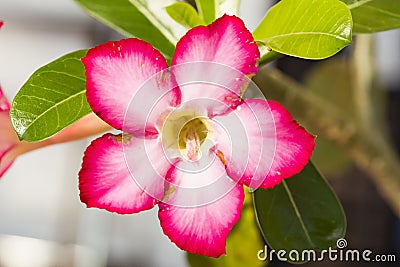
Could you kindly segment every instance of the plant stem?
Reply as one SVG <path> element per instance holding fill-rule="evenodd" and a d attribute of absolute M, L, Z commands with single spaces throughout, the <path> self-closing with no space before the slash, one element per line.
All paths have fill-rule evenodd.
<path fill-rule="evenodd" d="M 262 66 L 275 60 L 284 56 L 284 55 L 281 54 L 272 50 L 269 51 L 261 55 L 261 57 L 259 61 L 259 65 Z"/>
<path fill-rule="evenodd" d="M 372 97 L 372 93 L 373 87 L 372 83 L 374 75 L 374 65 L 372 55 L 373 40 L 371 35 L 358 35 L 356 38 L 351 59 L 350 61 L 352 73 L 351 78 L 352 88 L 354 91 L 354 103 L 356 107 L 357 115 L 362 127 L 367 131 L 368 130 L 376 128 L 376 118 L 374 114 L 374 107 Z"/>

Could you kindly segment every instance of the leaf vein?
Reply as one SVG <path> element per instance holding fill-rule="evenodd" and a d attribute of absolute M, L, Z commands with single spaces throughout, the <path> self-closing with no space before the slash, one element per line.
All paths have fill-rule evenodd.
<path fill-rule="evenodd" d="M 329 34 L 331 33 L 317 32 L 298 32 L 294 33 L 289 33 L 276 35 L 271 37 L 267 38 L 266 43 L 268 40 L 277 39 L 275 38 L 285 37 L 293 35 L 319 35 L 326 36 L 334 38 L 339 39 L 347 43 L 349 42 L 349 40 L 339 35 Z"/>
<path fill-rule="evenodd" d="M 400 15 L 389 11 L 387 10 L 372 6 L 365 6 L 366 9 L 370 9 L 383 14 L 386 15 L 396 18 L 400 18 Z"/>
<path fill-rule="evenodd" d="M 303 230 L 305 234 L 307 239 L 311 245 L 312 247 L 316 247 L 312 240 L 304 223 L 303 219 L 295 202 L 292 194 L 290 190 L 287 185 L 286 181 L 283 180 L 282 183 L 288 195 L 290 201 L 297 217 Z"/>
<path fill-rule="evenodd" d="M 50 70 L 44 70 L 37 74 L 37 77 L 39 77 L 45 73 L 47 73 L 63 75 L 78 79 L 78 80 L 85 81 L 87 80 L 83 77 L 70 74 L 62 71 Z"/>
<path fill-rule="evenodd" d="M 64 99 L 57 103 L 53 106 L 49 108 L 42 113 L 38 115 L 37 116 L 37 117 L 30 122 L 25 128 L 25 132 L 38 120 L 43 116 L 49 112 L 54 109 L 57 109 L 57 107 L 63 104 L 69 100 L 79 96 L 80 95 L 85 93 L 85 91 L 83 90 Z"/>

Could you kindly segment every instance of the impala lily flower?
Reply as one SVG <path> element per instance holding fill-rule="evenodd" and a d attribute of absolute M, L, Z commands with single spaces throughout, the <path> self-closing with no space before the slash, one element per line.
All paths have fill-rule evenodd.
<path fill-rule="evenodd" d="M 243 186 L 269 188 L 299 172 L 307 163 L 314 147 L 314 138 L 295 122 L 290 115 L 280 104 L 260 99 L 242 99 L 243 88 L 249 83 L 246 77 L 256 74 L 259 51 L 250 33 L 239 18 L 225 15 L 210 25 L 193 28 L 178 42 L 170 70 L 163 56 L 148 43 L 132 38 L 104 44 L 89 50 L 87 56 L 82 59 L 86 69 L 88 102 L 97 115 L 116 129 L 123 131 L 122 135 L 107 134 L 93 141 L 86 151 L 79 177 L 80 198 L 89 207 L 95 207 L 122 214 L 136 213 L 159 205 L 159 218 L 163 231 L 178 247 L 192 253 L 215 257 L 225 253 L 226 238 L 233 226 L 239 219 L 244 197 Z"/>

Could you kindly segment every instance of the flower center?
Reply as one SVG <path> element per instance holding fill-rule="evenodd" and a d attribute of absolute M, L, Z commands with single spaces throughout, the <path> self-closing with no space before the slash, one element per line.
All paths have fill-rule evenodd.
<path fill-rule="evenodd" d="M 162 127 L 162 138 L 164 148 L 169 155 L 173 157 L 182 157 L 191 161 L 198 161 L 201 157 L 201 146 L 206 139 L 209 131 L 207 127 L 206 119 L 198 116 L 194 112 L 187 110 L 177 110 L 171 113 L 165 121 Z"/>
<path fill-rule="evenodd" d="M 208 131 L 206 126 L 204 120 L 200 118 L 195 118 L 185 123 L 181 129 L 179 133 L 178 141 L 179 143 L 179 148 L 182 154 L 192 161 L 197 161 L 201 157 L 201 153 L 200 148 L 207 136 Z"/>

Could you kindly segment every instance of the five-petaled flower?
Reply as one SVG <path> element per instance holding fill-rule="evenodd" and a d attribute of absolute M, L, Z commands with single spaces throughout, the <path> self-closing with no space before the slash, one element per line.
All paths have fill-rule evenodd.
<path fill-rule="evenodd" d="M 148 43 L 134 38 L 111 42 L 90 49 L 82 60 L 86 69 L 88 102 L 97 115 L 116 129 L 123 131 L 122 135 L 106 134 L 92 142 L 85 153 L 79 177 L 80 199 L 90 207 L 95 207 L 122 214 L 136 213 L 158 205 L 160 223 L 165 234 L 179 247 L 189 252 L 214 257 L 224 254 L 226 239 L 234 224 L 239 220 L 244 197 L 243 185 L 253 187 L 270 188 L 297 173 L 307 164 L 314 147 L 314 138 L 295 122 L 287 111 L 279 103 L 258 99 L 241 99 L 243 88 L 247 83 L 245 78 L 256 74 L 259 55 L 258 48 L 251 34 L 238 17 L 224 15 L 208 26 L 198 26 L 188 31 L 177 44 L 170 70 L 162 55 Z M 195 80 L 212 78 L 223 82 L 224 86 L 201 83 L 190 83 L 189 76 Z M 232 69 L 242 76 L 230 75 Z M 222 71 L 218 73 L 218 66 L 222 66 Z"/>

